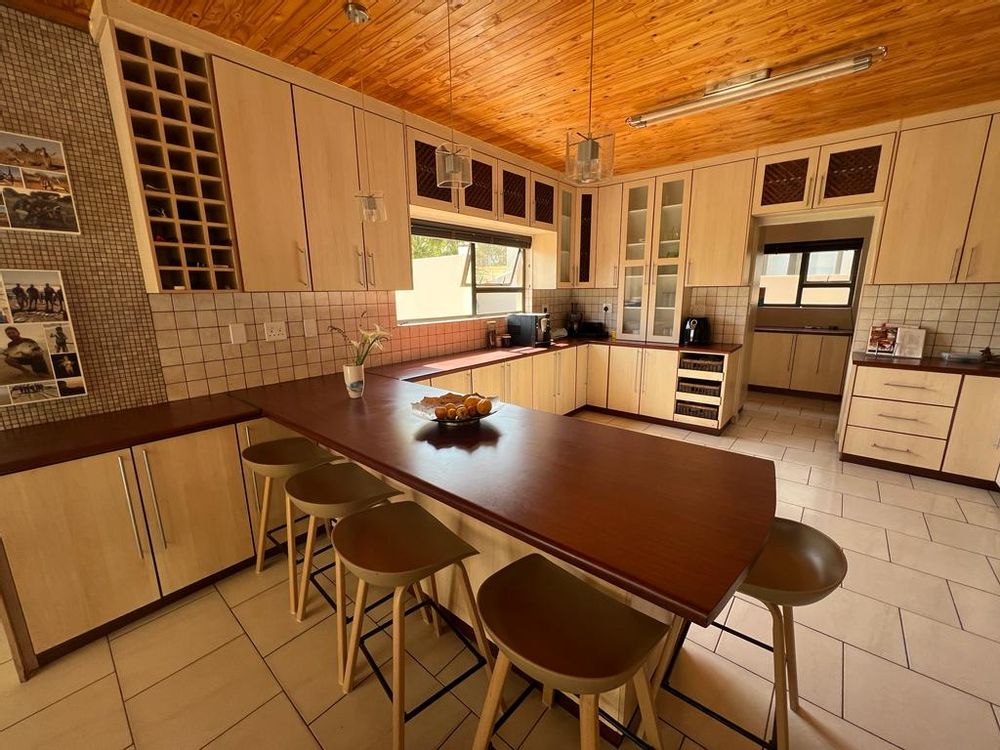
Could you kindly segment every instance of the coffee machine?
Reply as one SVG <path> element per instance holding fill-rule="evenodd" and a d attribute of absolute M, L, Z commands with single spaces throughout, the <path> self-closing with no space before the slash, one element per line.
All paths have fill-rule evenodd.
<path fill-rule="evenodd" d="M 711 341 L 711 331 L 709 318 L 705 317 L 687 317 L 684 321 L 680 335 L 680 345 L 708 345 Z"/>
<path fill-rule="evenodd" d="M 551 345 L 551 331 L 549 313 L 519 313 L 507 315 L 507 330 L 511 337 L 511 343 L 516 346 L 524 346 L 547 347 Z"/>

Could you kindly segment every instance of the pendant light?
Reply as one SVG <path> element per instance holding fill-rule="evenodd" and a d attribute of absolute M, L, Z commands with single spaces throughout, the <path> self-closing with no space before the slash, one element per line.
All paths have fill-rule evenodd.
<path fill-rule="evenodd" d="M 358 66 L 360 74 L 361 112 L 361 137 L 365 158 L 365 165 L 366 183 L 356 195 L 359 206 L 360 215 L 363 222 L 376 223 L 387 221 L 387 216 L 384 195 L 381 191 L 373 191 L 369 147 L 367 136 L 367 112 L 365 106 L 364 67 L 362 62 Z M 344 12 L 350 22 L 355 25 L 362 27 L 370 21 L 371 17 L 367 8 L 359 3 L 350 2 L 345 5 Z M 361 32 L 359 27 L 358 40 L 358 61 L 362 60 L 361 49 Z"/>
<path fill-rule="evenodd" d="M 610 177 L 613 173 L 614 133 L 594 137 L 592 128 L 594 57 L 596 25 L 596 0 L 591 0 L 591 33 L 588 111 L 588 127 L 586 135 L 578 132 L 568 131 L 566 141 L 566 174 L 569 179 L 582 183 L 590 183 Z"/>
<path fill-rule="evenodd" d="M 435 154 L 436 183 L 439 188 L 456 188 L 463 189 L 472 184 L 472 167 L 471 146 L 456 144 L 454 126 L 453 83 L 451 28 L 451 0 L 445 0 L 447 16 L 448 71 L 449 87 L 449 110 L 451 134 L 450 142 L 443 143 L 437 147 Z"/>

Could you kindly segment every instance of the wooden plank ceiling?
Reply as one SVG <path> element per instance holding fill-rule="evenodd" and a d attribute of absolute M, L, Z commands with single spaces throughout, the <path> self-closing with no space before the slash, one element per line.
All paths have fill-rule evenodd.
<path fill-rule="evenodd" d="M 616 133 L 615 172 L 619 174 L 1000 98 L 1000 3 L 995 0 L 671 0 L 598 0 L 593 131 Z M 559 169 L 562 164 L 566 130 L 586 128 L 590 11 L 589 0 L 466 0 L 460 7 L 452 0 L 456 129 Z M 369 0 L 373 20 L 361 34 L 344 19 L 341 2 L 326 0 L 137 0 L 140 4 L 345 85 L 358 89 L 362 65 L 368 94 L 445 124 L 448 120 L 448 82 L 444 0 Z M 888 45 L 889 57 L 867 72 L 637 130 L 625 126 L 625 117 L 697 95 L 707 83 L 766 66 L 782 72 L 880 44 Z M 55 0 L 59 6 L 86 5 L 85 0 Z"/>

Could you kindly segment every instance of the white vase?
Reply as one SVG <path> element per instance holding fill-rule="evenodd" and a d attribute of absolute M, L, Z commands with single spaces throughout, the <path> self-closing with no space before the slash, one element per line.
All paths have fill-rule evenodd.
<path fill-rule="evenodd" d="M 350 398 L 361 398 L 364 392 L 365 380 L 365 374 L 364 365 L 344 365 L 343 369 L 345 385 Z"/>

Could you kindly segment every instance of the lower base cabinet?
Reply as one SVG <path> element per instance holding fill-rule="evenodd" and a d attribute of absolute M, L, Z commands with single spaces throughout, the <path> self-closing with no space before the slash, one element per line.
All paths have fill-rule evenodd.
<path fill-rule="evenodd" d="M 678 351 L 657 349 L 644 349 L 642 356 L 642 365 L 640 398 L 638 412 L 643 415 L 661 419 L 674 419 L 677 374 L 679 355 Z"/>
<path fill-rule="evenodd" d="M 565 414 L 574 411 L 577 406 L 577 353 L 572 349 L 554 352 L 556 366 L 555 379 L 555 414 Z"/>
<path fill-rule="evenodd" d="M 506 363 L 507 381 L 506 398 L 509 403 L 526 408 L 532 408 L 533 398 L 533 358 L 528 357 Z"/>
<path fill-rule="evenodd" d="M 609 359 L 610 347 L 605 345 L 590 344 L 587 363 L 587 387 L 586 404 L 600 408 L 607 408 L 609 369 Z"/>
<path fill-rule="evenodd" d="M 753 334 L 753 348 L 750 366 L 749 383 L 758 386 L 827 394 L 838 394 L 842 392 L 844 375 L 851 344 L 851 336 L 815 334 L 801 334 L 759 331 Z"/>
<path fill-rule="evenodd" d="M 607 404 L 608 409 L 625 412 L 637 413 L 639 409 L 641 370 L 641 358 L 643 349 L 636 347 L 610 347 Z"/>
<path fill-rule="evenodd" d="M 963 382 L 943 464 L 943 471 L 996 482 L 1000 474 L 1000 377 L 965 376 Z"/>
<path fill-rule="evenodd" d="M 532 401 L 532 408 L 551 413 L 556 413 L 556 400 L 555 396 L 556 378 L 556 361 L 554 353 L 546 353 L 531 357 L 533 367 L 532 382 L 533 386 Z"/>

